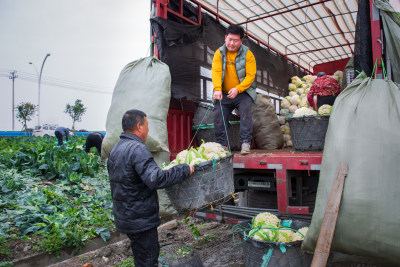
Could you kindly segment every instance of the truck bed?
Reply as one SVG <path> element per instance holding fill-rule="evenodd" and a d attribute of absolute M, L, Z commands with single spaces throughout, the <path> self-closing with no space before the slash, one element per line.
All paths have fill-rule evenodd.
<path fill-rule="evenodd" d="M 252 149 L 250 154 L 245 155 L 241 155 L 240 151 L 234 152 L 233 165 L 234 169 L 243 171 L 266 170 L 271 170 L 275 171 L 277 190 L 277 200 L 279 213 L 290 214 L 309 214 L 309 210 L 308 206 L 289 206 L 288 195 L 290 188 L 289 184 L 290 182 L 287 176 L 287 171 L 295 170 L 296 171 L 320 171 L 323 152 L 321 151 L 312 151 L 308 152 L 294 151 L 293 149 L 285 148 L 286 149 L 264 150 Z"/>

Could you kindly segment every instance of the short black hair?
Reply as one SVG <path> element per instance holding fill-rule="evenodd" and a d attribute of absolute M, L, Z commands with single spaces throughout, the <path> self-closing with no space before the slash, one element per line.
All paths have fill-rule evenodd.
<path fill-rule="evenodd" d="M 134 109 L 132 109 L 125 112 L 122 119 L 122 128 L 124 132 L 128 130 L 134 130 L 134 129 L 138 123 L 143 124 L 144 124 L 144 118 L 148 116 L 142 111 Z"/>
<path fill-rule="evenodd" d="M 326 75 L 326 73 L 324 72 L 319 72 L 317 75 L 317 77 L 321 77 Z"/>
<path fill-rule="evenodd" d="M 226 35 L 230 34 L 229 33 L 233 34 L 237 34 L 240 35 L 240 39 L 243 39 L 244 37 L 244 29 L 238 25 L 234 24 L 230 25 L 226 30 Z"/>

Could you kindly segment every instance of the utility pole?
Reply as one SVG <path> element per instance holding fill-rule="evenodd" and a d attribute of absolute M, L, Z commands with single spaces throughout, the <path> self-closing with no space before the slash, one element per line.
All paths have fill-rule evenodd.
<path fill-rule="evenodd" d="M 15 80 L 18 76 L 16 75 L 17 71 L 13 70 L 15 71 L 10 72 L 10 74 L 9 78 L 12 79 L 12 129 L 14 132 L 14 117 L 15 119 L 14 113 L 15 109 L 14 104 L 14 88 Z"/>

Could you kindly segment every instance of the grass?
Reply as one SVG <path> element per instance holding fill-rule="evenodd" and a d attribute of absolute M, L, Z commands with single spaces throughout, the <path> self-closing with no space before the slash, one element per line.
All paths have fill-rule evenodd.
<path fill-rule="evenodd" d="M 129 258 L 124 260 L 123 260 L 114 264 L 114 267 L 133 267 L 135 266 L 134 261 L 134 259 L 133 258 Z"/>

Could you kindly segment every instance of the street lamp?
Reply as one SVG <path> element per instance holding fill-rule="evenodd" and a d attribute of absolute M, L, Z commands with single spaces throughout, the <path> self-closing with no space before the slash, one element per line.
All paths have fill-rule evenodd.
<path fill-rule="evenodd" d="M 37 69 L 35 65 L 31 62 L 28 63 L 32 65 L 33 65 L 38 75 L 38 126 L 40 126 L 40 94 L 41 78 L 44 65 L 47 58 L 48 57 L 50 56 L 49 52 L 45 57 L 41 66 L 40 74 L 38 74 L 38 70 Z"/>

